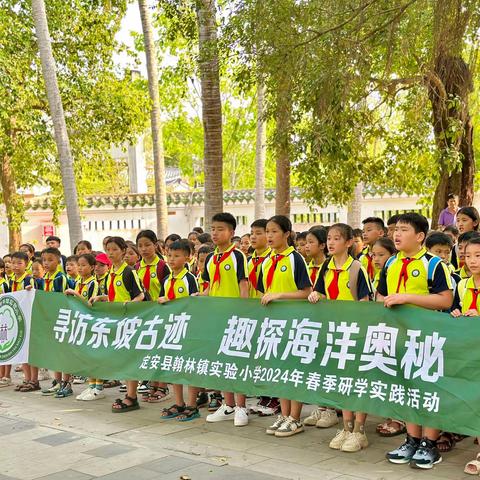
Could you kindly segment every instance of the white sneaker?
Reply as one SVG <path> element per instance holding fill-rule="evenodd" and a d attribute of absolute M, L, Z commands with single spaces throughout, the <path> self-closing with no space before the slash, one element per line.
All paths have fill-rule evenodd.
<path fill-rule="evenodd" d="M 333 449 L 340 450 L 343 444 L 348 438 L 348 437 L 353 434 L 349 431 L 345 431 L 343 428 L 342 430 L 338 430 L 336 435 L 331 441 L 329 445 L 329 447 Z"/>
<path fill-rule="evenodd" d="M 103 390 L 104 389 L 97 389 L 95 388 L 94 390 L 95 396 L 97 400 L 100 399 L 106 398 L 105 394 Z"/>
<path fill-rule="evenodd" d="M 304 427 L 301 421 L 297 420 L 290 416 L 282 424 L 275 433 L 275 437 L 287 437 L 295 435 L 304 431 Z"/>
<path fill-rule="evenodd" d="M 83 391 L 78 395 L 76 396 L 76 400 L 82 401 L 86 399 L 83 397 L 89 396 L 92 389 L 89 387 Z"/>
<path fill-rule="evenodd" d="M 237 406 L 236 408 L 235 406 L 234 422 L 234 426 L 239 427 L 248 425 L 249 420 L 246 408 Z"/>
<path fill-rule="evenodd" d="M 316 425 L 318 421 L 321 417 L 322 412 L 326 410 L 324 407 L 318 407 L 307 417 L 303 420 L 304 425 L 309 426 L 316 426 Z"/>
<path fill-rule="evenodd" d="M 105 398 L 105 394 L 101 391 L 94 388 L 89 388 L 89 392 L 84 395 L 82 399 L 84 401 L 93 401 L 98 400 L 102 398 Z"/>
<path fill-rule="evenodd" d="M 369 443 L 365 433 L 357 432 L 353 432 L 355 433 L 351 433 L 341 446 L 341 451 L 346 452 L 357 452 L 363 449 L 368 447 Z"/>
<path fill-rule="evenodd" d="M 278 415 L 277 419 L 271 426 L 267 427 L 266 432 L 266 434 L 270 435 L 274 435 L 275 433 L 280 427 L 287 419 L 287 417 L 285 417 L 280 414 L 281 415 Z"/>
<path fill-rule="evenodd" d="M 229 420 L 234 420 L 236 409 L 223 404 L 213 414 L 209 414 L 206 418 L 206 422 L 212 423 Z"/>
<path fill-rule="evenodd" d="M 338 417 L 336 411 L 333 409 L 324 409 L 321 413 L 320 417 L 316 423 L 316 427 L 321 428 L 329 428 L 333 426 L 338 424 Z"/>

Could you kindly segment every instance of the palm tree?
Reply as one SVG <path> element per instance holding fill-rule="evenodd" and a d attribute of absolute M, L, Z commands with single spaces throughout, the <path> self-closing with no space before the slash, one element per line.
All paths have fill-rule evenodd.
<path fill-rule="evenodd" d="M 160 115 L 160 101 L 158 87 L 158 72 L 156 50 L 153 35 L 151 16 L 146 0 L 138 0 L 138 3 L 141 17 L 147 66 L 149 92 L 152 104 L 151 115 L 151 124 L 153 147 L 156 213 L 157 227 L 157 232 L 160 238 L 164 239 L 168 234 L 168 216 L 165 171 L 165 165 L 163 145 L 162 127 Z"/>
<path fill-rule="evenodd" d="M 256 153 L 255 157 L 256 171 L 255 196 L 255 219 L 265 218 L 265 173 L 266 145 L 267 137 L 264 105 L 265 87 L 262 80 L 259 80 L 257 87 L 257 114 L 256 137 Z"/>
<path fill-rule="evenodd" d="M 71 151 L 63 107 L 58 85 L 55 60 L 52 49 L 44 0 L 32 0 L 32 11 L 42 68 L 42 72 L 45 84 L 49 106 L 54 128 L 54 134 L 60 161 L 60 168 L 69 228 L 70 244 L 73 248 L 82 238 L 82 229 L 78 198 Z"/>
<path fill-rule="evenodd" d="M 208 230 L 213 215 L 223 210 L 223 187 L 222 178 L 223 174 L 222 133 L 222 110 L 220 92 L 219 68 L 216 17 L 216 0 L 198 0 L 196 9 L 199 38 L 199 65 L 201 81 L 202 116 L 204 131 L 204 162 L 205 226 Z"/>

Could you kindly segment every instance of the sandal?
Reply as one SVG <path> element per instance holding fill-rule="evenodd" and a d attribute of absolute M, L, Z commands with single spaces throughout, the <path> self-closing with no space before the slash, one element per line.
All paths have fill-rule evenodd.
<path fill-rule="evenodd" d="M 141 400 L 145 402 L 147 402 L 151 396 L 155 394 L 158 388 L 159 387 L 152 386 L 150 390 L 148 392 L 144 392 L 140 395 L 142 395 Z"/>
<path fill-rule="evenodd" d="M 22 383 L 15 386 L 14 391 L 16 392 L 20 392 L 22 388 L 23 388 L 29 383 L 25 381 L 22 382 Z"/>
<path fill-rule="evenodd" d="M 177 417 L 184 412 L 186 408 L 185 406 L 180 406 L 175 404 L 170 407 L 162 410 L 160 417 L 162 419 L 171 419 Z"/>
<path fill-rule="evenodd" d="M 449 432 L 442 432 L 438 438 L 437 441 L 437 447 L 440 453 L 444 453 L 449 452 L 455 447 L 456 441 L 453 434 Z"/>
<path fill-rule="evenodd" d="M 185 422 L 193 420 L 200 417 L 201 416 L 199 411 L 198 408 L 191 406 L 186 406 L 182 414 L 178 415 L 175 419 L 180 422 Z"/>
<path fill-rule="evenodd" d="M 379 436 L 387 438 L 396 436 L 401 435 L 406 433 L 406 426 L 404 422 L 392 419 L 388 419 L 382 424 L 378 425 L 376 430 Z"/>
<path fill-rule="evenodd" d="M 122 399 L 116 399 L 114 404 L 112 406 L 112 412 L 115 413 L 124 413 L 135 410 L 138 410 L 140 407 L 138 403 L 138 399 L 136 397 L 134 398 L 130 397 L 126 394 L 125 399 L 131 402 L 131 405 L 126 404 Z"/>
<path fill-rule="evenodd" d="M 163 401 L 170 397 L 170 392 L 168 387 L 154 387 L 155 391 L 147 397 L 145 401 L 149 402 L 150 403 L 158 403 Z"/>
<path fill-rule="evenodd" d="M 38 381 L 36 382 L 30 381 L 32 382 L 29 382 L 25 385 L 21 387 L 19 391 L 23 393 L 32 392 L 36 391 L 41 390 L 41 389 L 40 385 Z"/>
<path fill-rule="evenodd" d="M 479 475 L 480 473 L 480 453 L 477 455 L 475 460 L 472 460 L 467 463 L 464 469 L 464 473 L 472 475 Z"/>
<path fill-rule="evenodd" d="M 112 388 L 117 387 L 121 385 L 121 382 L 117 380 L 106 380 L 105 382 L 104 380 L 103 387 L 106 388 Z"/>

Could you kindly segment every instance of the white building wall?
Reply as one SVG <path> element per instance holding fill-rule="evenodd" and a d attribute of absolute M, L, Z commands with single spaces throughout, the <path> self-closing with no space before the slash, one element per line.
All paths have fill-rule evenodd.
<path fill-rule="evenodd" d="M 94 207 L 85 209 L 81 212 L 85 238 L 93 244 L 94 249 L 100 250 L 103 238 L 108 235 L 118 235 L 134 241 L 138 232 L 143 229 L 155 229 L 155 210 L 153 206 L 115 207 L 106 205 L 98 208 Z M 295 231 L 303 231 L 316 224 L 331 224 L 339 221 L 346 222 L 347 216 L 347 207 L 330 206 L 312 211 L 307 204 L 300 199 L 292 199 L 291 210 L 291 218 Z M 371 216 L 381 216 L 383 211 L 386 219 L 393 212 L 400 210 L 417 210 L 422 208 L 417 197 L 409 197 L 405 195 L 387 196 L 365 197 L 362 204 L 362 219 Z M 169 232 L 186 236 L 196 226 L 203 226 L 203 205 L 175 205 L 171 204 L 169 208 Z M 43 226 L 52 225 L 52 212 L 47 210 L 28 210 L 27 221 L 22 228 L 23 241 L 33 243 L 38 250 L 44 247 Z M 227 202 L 224 209 L 236 216 L 238 221 L 237 234 L 240 235 L 249 231 L 254 218 L 254 203 L 240 202 L 235 203 Z M 55 232 L 62 240 L 62 251 L 67 254 L 71 252 L 66 214 L 61 214 L 59 226 L 55 227 Z M 3 253 L 7 251 L 8 239 L 6 227 L 2 226 L 0 230 L 0 244 Z M 266 202 L 266 217 L 274 216 L 275 200 Z"/>

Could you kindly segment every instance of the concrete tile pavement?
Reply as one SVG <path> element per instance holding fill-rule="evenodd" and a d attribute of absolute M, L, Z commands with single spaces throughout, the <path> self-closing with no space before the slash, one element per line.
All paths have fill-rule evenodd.
<path fill-rule="evenodd" d="M 465 463 L 475 457 L 478 447 L 474 446 L 472 439 L 465 439 L 450 453 L 444 455 L 444 461 L 432 470 L 418 472 L 406 466 L 394 466 L 384 460 L 385 451 L 398 445 L 399 438 L 381 439 L 374 432 L 378 418 L 370 418 L 366 429 L 371 446 L 363 452 L 348 454 L 328 449 L 328 443 L 335 433 L 335 428 L 323 430 L 312 427 L 294 437 L 283 439 L 266 435 L 263 431 L 272 419 L 252 416 L 249 426 L 236 429 L 230 421 L 207 425 L 204 420 L 206 412 L 202 411 L 203 418 L 184 423 L 159 419 L 160 409 L 173 403 L 172 399 L 160 404 L 142 404 L 141 410 L 125 414 L 110 414 L 110 403 L 120 395 L 117 390 L 106 390 L 107 399 L 94 402 L 78 402 L 72 397 L 60 400 L 35 394 L 18 394 L 11 387 L 0 389 L 0 479 L 35 480 L 41 478 L 52 480 L 86 480 L 91 478 L 140 480 L 144 478 L 179 479 L 183 474 L 194 480 L 238 479 L 261 480 L 300 479 L 345 480 L 376 479 L 403 480 L 443 478 L 459 479 L 471 477 L 462 473 Z M 73 387 L 79 392 L 85 387 L 81 385 Z M 305 406 L 305 415 L 314 407 Z"/>

